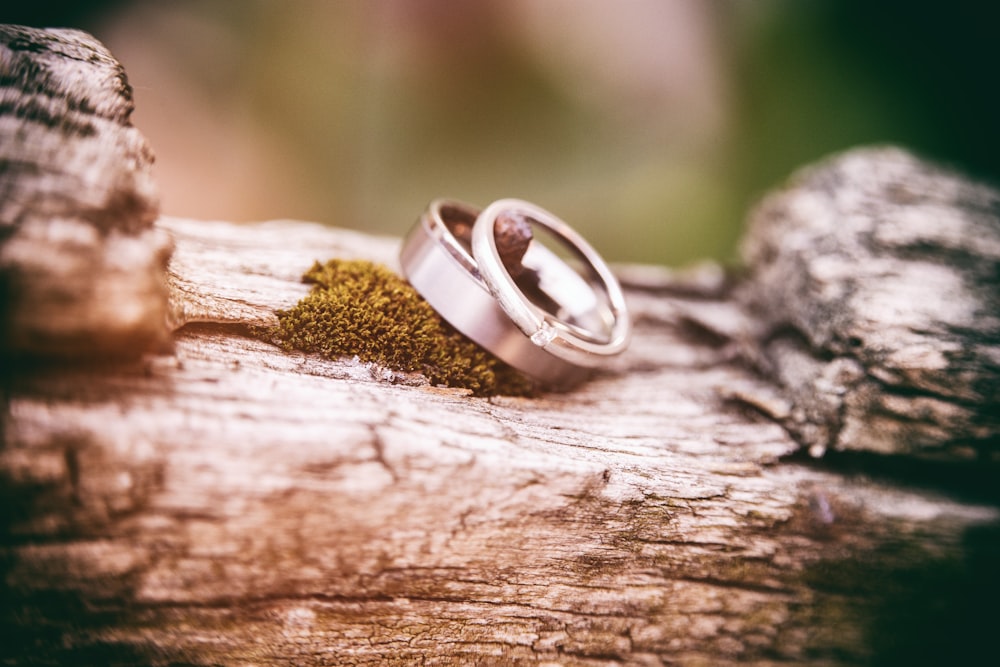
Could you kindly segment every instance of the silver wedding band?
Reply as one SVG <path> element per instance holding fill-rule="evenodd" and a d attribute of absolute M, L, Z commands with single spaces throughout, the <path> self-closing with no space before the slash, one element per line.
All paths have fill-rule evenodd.
<path fill-rule="evenodd" d="M 581 236 L 556 216 L 526 201 L 511 199 L 498 200 L 483 210 L 456 200 L 439 199 L 430 203 L 404 241 L 400 256 L 402 269 L 409 282 L 450 325 L 506 363 L 546 385 L 556 387 L 574 385 L 590 370 L 627 348 L 631 326 L 621 288 L 604 260 Z M 544 230 L 576 260 L 565 260 L 536 239 L 530 242 L 521 262 L 524 271 L 515 279 L 504 265 L 494 232 L 499 216 L 514 216 Z"/>

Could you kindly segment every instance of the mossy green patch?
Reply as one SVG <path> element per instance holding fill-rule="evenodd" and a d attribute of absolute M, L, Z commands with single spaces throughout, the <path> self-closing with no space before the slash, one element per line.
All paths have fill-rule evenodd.
<path fill-rule="evenodd" d="M 286 349 L 316 353 L 331 359 L 355 356 L 364 361 L 398 371 L 422 373 L 433 384 L 468 389 L 477 395 L 513 394 L 524 395 L 535 390 L 530 380 L 463 336 L 444 321 L 407 282 L 387 268 L 367 261 L 334 259 L 321 264 L 317 261 L 302 279 L 313 286 L 311 292 L 290 309 L 277 312 L 279 324 L 267 333 Z"/>

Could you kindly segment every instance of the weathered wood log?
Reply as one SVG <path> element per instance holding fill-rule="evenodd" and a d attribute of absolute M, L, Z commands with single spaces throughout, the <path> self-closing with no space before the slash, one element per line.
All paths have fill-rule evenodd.
<path fill-rule="evenodd" d="M 95 655 L 113 662 L 227 664 L 436 662 L 555 662 L 563 664 L 770 663 L 852 664 L 900 647 L 880 648 L 879 632 L 904 632 L 894 618 L 911 597 L 920 599 L 992 574 L 963 562 L 997 545 L 976 526 L 992 526 L 998 511 L 991 505 L 784 461 L 798 446 L 781 428 L 721 399 L 718 389 L 758 382 L 720 341 L 688 323 L 694 310 L 720 322 L 741 320 L 736 304 L 671 279 L 649 279 L 628 294 L 638 322 L 635 346 L 611 372 L 569 394 L 526 399 L 476 399 L 463 392 L 404 383 L 353 360 L 331 361 L 287 353 L 245 335 L 245 322 L 265 322 L 272 303 L 302 292 L 296 277 L 317 255 L 362 256 L 392 262 L 398 243 L 294 222 L 248 226 L 163 219 L 177 243 L 174 283 L 208 295 L 224 284 L 206 315 L 220 324 L 188 324 L 175 335 L 175 353 L 113 368 L 62 368 L 9 376 L 2 465 L 5 492 L 7 660 L 30 663 L 34 656 L 71 664 Z M 941 603 L 964 618 L 976 598 L 952 591 Z"/>
<path fill-rule="evenodd" d="M 167 343 L 165 265 L 170 251 L 169 238 L 152 227 L 160 208 L 150 170 L 154 158 L 142 135 L 131 125 L 132 95 L 122 65 L 93 37 L 77 30 L 46 30 L 0 25 L 0 334 L 6 354 L 75 357 L 135 355 Z"/>
<path fill-rule="evenodd" d="M 361 257 L 395 266 L 398 241 L 297 222 L 239 225 L 162 218 L 155 227 L 177 243 L 168 271 L 173 349 L 113 363 L 4 367 L 0 462 L 0 659 L 6 664 L 196 665 L 397 664 L 725 665 L 730 664 L 975 664 L 992 651 L 1000 535 L 996 470 L 986 461 L 931 465 L 909 456 L 804 458 L 790 432 L 746 403 L 784 418 L 802 408 L 785 364 L 824 347 L 811 341 L 798 356 L 771 348 L 789 315 L 770 304 L 765 316 L 753 291 L 768 281 L 760 274 L 731 281 L 715 266 L 680 274 L 652 267 L 620 267 L 637 328 L 633 348 L 604 372 L 572 392 L 527 398 L 478 398 L 350 359 L 328 360 L 281 350 L 250 334 L 307 292 L 299 278 L 316 259 Z M 885 153 L 848 156 L 875 166 Z"/>
<path fill-rule="evenodd" d="M 782 389 L 778 405 L 766 400 L 759 402 L 819 454 L 827 448 L 946 458 L 997 457 L 1000 417 L 1000 193 L 918 160 L 901 150 L 888 148 L 850 153 L 798 173 L 787 188 L 770 196 L 753 214 L 743 248 L 749 274 L 740 287 L 738 299 L 752 311 L 754 355 L 763 371 Z"/>

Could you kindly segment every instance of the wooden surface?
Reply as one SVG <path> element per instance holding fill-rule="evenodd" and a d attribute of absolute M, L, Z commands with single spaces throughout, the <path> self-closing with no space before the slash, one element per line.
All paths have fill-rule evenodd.
<path fill-rule="evenodd" d="M 757 366 L 780 386 L 789 408 L 780 407 L 775 415 L 818 454 L 828 449 L 899 454 L 942 460 L 1000 459 L 1000 294 L 1000 193 L 893 148 L 853 151 L 797 174 L 786 187 L 770 195 L 752 214 L 742 249 L 748 273 L 736 296 L 751 316 Z"/>
<path fill-rule="evenodd" d="M 868 365 L 868 338 L 850 352 L 824 348 L 857 311 L 826 297 L 867 270 L 850 252 L 829 251 L 842 265 L 815 298 L 840 328 L 816 337 L 785 296 L 765 300 L 780 284 L 812 285 L 825 233 L 809 231 L 815 216 L 790 214 L 803 196 L 836 227 L 852 182 L 843 172 L 928 166 L 894 150 L 857 151 L 806 173 L 756 211 L 747 244 L 750 267 L 734 278 L 709 265 L 685 274 L 654 267 L 618 267 L 636 323 L 634 346 L 600 375 L 572 392 L 527 398 L 480 398 L 350 359 L 328 360 L 282 351 L 250 334 L 306 292 L 299 276 L 317 259 L 363 257 L 395 266 L 398 241 L 289 220 L 249 225 L 161 218 L 145 238 L 152 249 L 168 236 L 175 249 L 165 276 L 170 349 L 80 358 L 3 350 L 0 470 L 0 662 L 13 665 L 559 664 L 564 665 L 980 664 L 992 654 L 1000 549 L 998 477 L 990 455 L 969 458 L 947 435 L 974 432 L 980 452 L 996 441 L 987 404 L 966 395 L 961 402 L 974 421 L 939 423 L 937 445 L 887 449 L 881 429 L 855 435 L 853 449 L 828 438 L 844 413 L 857 428 L 878 423 L 879 407 L 834 370 Z M 850 216 L 877 209 L 881 218 L 914 212 L 912 197 L 898 210 L 875 189 Z M 952 235 L 942 233 L 919 249 L 961 270 Z M 967 216 L 969 197 L 955 197 L 929 209 L 928 223 Z M 938 281 L 928 281 L 881 315 L 922 309 Z M 847 411 L 811 409 L 819 397 L 846 397 Z M 989 363 L 977 366 L 980 387 L 996 387 Z M 951 187 L 958 177 L 930 170 L 929 182 Z M 975 295 L 995 298 L 988 271 Z M 785 241 L 775 245 L 768 223 L 773 214 Z M 977 352 L 997 343 L 987 328 Z M 937 375 L 937 386 L 964 380 Z M 878 343 L 892 347 L 890 326 Z"/>
<path fill-rule="evenodd" d="M 0 25 L 0 298 L 0 340 L 6 353 L 67 358 L 134 355 L 166 344 L 170 332 L 163 324 L 167 298 L 163 275 L 170 249 L 169 238 L 152 227 L 160 209 L 151 172 L 153 156 L 143 136 L 131 124 L 132 94 L 121 64 L 94 37 L 74 29 L 46 30 Z"/>
<path fill-rule="evenodd" d="M 894 624 L 910 599 L 928 597 L 951 613 L 967 614 L 976 597 L 961 586 L 991 573 L 975 560 L 995 547 L 996 498 L 967 492 L 890 470 L 884 478 L 839 471 L 792 456 L 798 446 L 781 427 L 725 397 L 728 389 L 762 383 L 717 336 L 707 335 L 691 318 L 738 323 L 742 316 L 724 294 L 645 270 L 642 288 L 627 292 L 637 323 L 635 345 L 613 369 L 573 393 L 529 399 L 477 399 L 347 360 L 333 362 L 284 352 L 245 335 L 247 322 L 266 322 L 271 309 L 305 291 L 296 276 L 318 257 L 358 255 L 391 262 L 398 243 L 301 223 L 238 225 L 162 219 L 177 244 L 171 279 L 178 302 L 194 301 L 214 324 L 188 324 L 176 333 L 173 353 L 118 366 L 33 368 L 8 378 L 2 467 L 10 512 L 5 522 L 7 657 L 18 664 L 38 654 L 70 665 L 84 656 L 157 664 L 383 664 L 389 662 L 615 664 L 857 664 L 927 641 Z M 916 644 L 881 647 L 883 624 Z"/>

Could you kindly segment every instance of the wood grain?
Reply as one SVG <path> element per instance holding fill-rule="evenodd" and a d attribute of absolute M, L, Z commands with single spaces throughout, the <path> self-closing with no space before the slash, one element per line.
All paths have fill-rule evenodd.
<path fill-rule="evenodd" d="M 739 322 L 736 305 L 695 287 L 708 279 L 650 278 L 627 294 L 637 321 L 635 345 L 615 367 L 571 394 L 483 400 L 349 360 L 330 361 L 284 352 L 244 334 L 279 295 L 301 293 L 295 274 L 326 253 L 391 260 L 398 242 L 291 222 L 245 225 L 162 219 L 177 244 L 172 284 L 201 285 L 225 284 L 201 323 L 187 323 L 175 336 L 175 353 L 115 367 L 40 370 L 9 379 L 3 470 L 6 492 L 18 500 L 5 523 L 9 616 L 17 630 L 11 659 L 24 661 L 40 646 L 55 660 L 72 662 L 90 651 L 111 659 L 208 664 L 556 663 L 561 664 L 769 664 L 776 659 L 815 664 L 853 664 L 870 658 L 880 609 L 898 603 L 898 585 L 883 591 L 871 580 L 953 567 L 974 552 L 964 542 L 998 519 L 990 502 L 831 471 L 787 458 L 798 445 L 781 427 L 725 399 L 727 388 L 761 382 L 730 348 L 691 323 L 691 312 Z M 63 617 L 55 609 L 82 607 L 87 612 Z M 838 570 L 851 568 L 858 581 L 845 583 Z M 211 268 L 187 276 L 182 266 Z"/>
<path fill-rule="evenodd" d="M 996 458 L 1000 418 L 1000 193 L 892 147 L 852 151 L 798 172 L 787 187 L 770 195 L 753 213 L 743 246 L 748 275 L 737 296 L 753 317 L 758 366 L 781 387 L 791 411 L 781 420 L 819 454 L 827 448 L 922 456 L 935 459 Z"/>
<path fill-rule="evenodd" d="M 74 358 L 100 356 L 132 356 L 167 344 L 165 266 L 170 253 L 169 238 L 152 227 L 160 209 L 151 172 L 153 155 L 144 138 L 131 124 L 133 98 L 122 66 L 92 35 L 69 29 L 44 30 L 0 24 L 0 325 L 0 335 L 6 355 Z"/>
<path fill-rule="evenodd" d="M 108 229 L 166 262 L 164 238 L 177 249 L 158 279 L 168 292 L 141 289 L 171 329 L 170 348 L 122 345 L 123 354 L 66 356 L 64 345 L 34 348 L 30 361 L 10 336 L 0 379 L 0 661 L 8 665 L 777 665 L 981 664 L 994 650 L 1000 528 L 996 465 L 966 456 L 955 443 L 970 439 L 986 452 L 996 432 L 988 414 L 992 328 L 969 339 L 936 307 L 962 295 L 993 299 L 988 258 L 969 264 L 971 245 L 934 220 L 996 221 L 993 193 L 893 150 L 853 152 L 800 176 L 753 213 L 745 274 L 731 275 L 709 263 L 683 273 L 659 267 L 617 267 L 637 326 L 628 353 L 572 393 L 483 398 L 351 359 L 329 360 L 283 351 L 252 335 L 305 293 L 300 277 L 316 259 L 365 258 L 395 267 L 399 241 L 296 221 L 243 224 L 160 218 L 150 229 Z M 915 332 L 897 308 L 864 308 L 843 294 L 881 294 L 905 280 L 869 285 L 870 265 L 922 266 L 928 254 L 958 281 L 928 281 L 893 293 L 893 303 L 945 325 Z M 935 368 L 897 362 L 916 345 L 968 345 L 980 379 L 966 387 L 954 364 Z M 71 312 L 95 323 L 80 350 L 103 350 L 119 339 L 121 300 L 92 313 L 82 291 Z M 870 227 L 898 237 L 853 254 L 866 235 L 846 222 L 875 211 Z M 887 186 L 908 169 L 926 175 L 925 186 L 899 200 Z M 939 419 L 905 382 L 952 406 L 954 419 Z M 39 201 L 81 201 L 69 177 L 58 194 L 42 188 Z M 31 39 L 79 42 L 93 51 L 88 35 L 30 32 Z M 883 428 L 888 392 L 901 393 L 895 430 Z M 144 179 L 142 162 L 124 162 L 111 141 L 107 161 Z M 27 218 L 55 221 L 43 205 L 24 205 Z M 151 264 L 137 263 L 118 276 L 148 276 Z M 882 394 L 859 392 L 873 378 L 885 384 Z M 78 257 L 103 267 L 105 249 Z M 821 460 L 804 454 L 802 445 L 829 449 Z M 919 208 L 921 225 L 894 218 Z M 906 423 L 921 438 L 911 443 L 900 435 Z M 23 171 L 3 171 L 1 180 L 22 178 Z M 59 234 L 38 237 L 62 248 Z"/>

